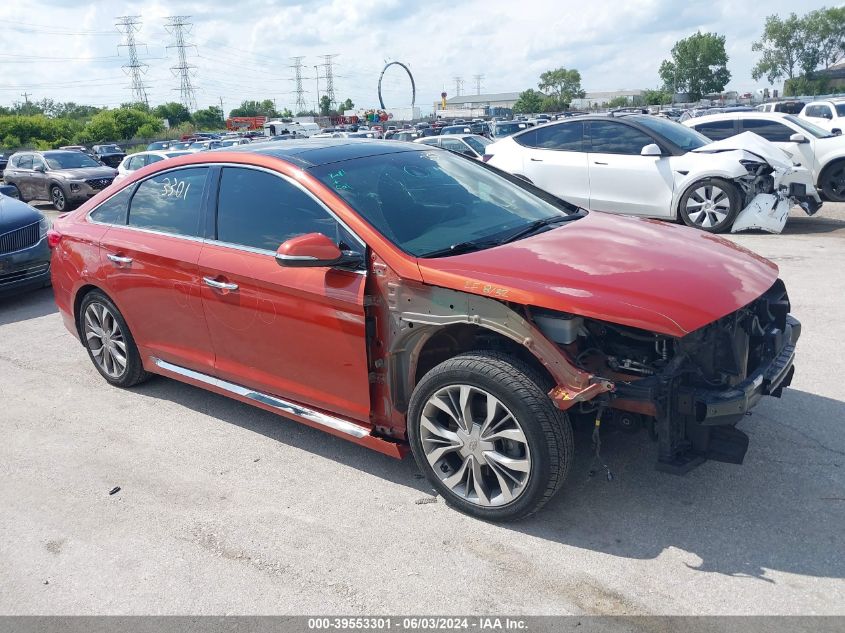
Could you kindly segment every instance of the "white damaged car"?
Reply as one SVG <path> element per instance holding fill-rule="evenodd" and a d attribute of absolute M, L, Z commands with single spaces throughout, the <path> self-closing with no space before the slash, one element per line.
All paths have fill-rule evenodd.
<path fill-rule="evenodd" d="M 493 166 L 522 178 L 560 198 L 587 209 L 680 221 L 712 233 L 758 229 L 774 233 L 782 232 L 790 207 L 799 205 L 812 216 L 822 204 L 808 170 L 793 163 L 788 154 L 750 131 L 716 143 L 687 127 L 664 118 L 647 115 L 605 116 L 584 116 L 529 129 L 498 141 L 487 147 L 484 160 Z"/>

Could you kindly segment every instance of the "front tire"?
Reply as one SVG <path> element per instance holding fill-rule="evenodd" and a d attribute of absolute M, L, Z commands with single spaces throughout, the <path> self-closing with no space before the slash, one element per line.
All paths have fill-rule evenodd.
<path fill-rule="evenodd" d="M 68 208 L 68 203 L 67 198 L 62 188 L 58 185 L 52 185 L 50 189 L 50 196 L 52 204 L 57 211 L 62 212 L 66 211 Z"/>
<path fill-rule="evenodd" d="M 101 375 L 112 385 L 125 388 L 133 386 L 146 380 L 151 376 L 144 369 L 137 346 L 122 315 L 111 300 L 101 292 L 95 290 L 88 293 L 81 303 L 79 315 L 79 331 L 83 342 L 93 363 Z"/>
<path fill-rule="evenodd" d="M 730 229 L 740 210 L 741 201 L 738 189 L 731 183 L 725 180 L 717 178 L 705 178 L 694 183 L 688 188 L 679 201 L 679 215 L 686 225 L 712 233 L 720 233 Z"/>
<path fill-rule="evenodd" d="M 571 426 L 566 416 L 555 407 L 548 395 L 548 380 L 530 366 L 508 355 L 493 351 L 478 351 L 459 355 L 436 366 L 421 379 L 411 397 L 408 415 L 408 434 L 415 460 L 423 473 L 448 504 L 463 512 L 485 520 L 502 521 L 524 518 L 540 509 L 564 483 L 572 461 L 573 443 Z"/>
<path fill-rule="evenodd" d="M 820 179 L 820 186 L 826 198 L 832 202 L 845 202 L 845 160 L 840 160 L 834 162 L 825 169 Z"/>

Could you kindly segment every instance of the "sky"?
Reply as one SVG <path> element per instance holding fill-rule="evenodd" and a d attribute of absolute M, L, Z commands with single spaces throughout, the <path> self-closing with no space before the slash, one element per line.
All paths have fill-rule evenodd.
<path fill-rule="evenodd" d="M 752 42 L 761 36 L 766 15 L 808 11 L 836 3 L 813 0 L 692 0 L 683 3 L 665 0 L 519 0 L 363 0 L 227 0 L 126 2 L 121 0 L 79 2 L 75 0 L 7 0 L 0 4 L 0 105 L 42 98 L 112 107 L 131 100 L 129 80 L 121 66 L 129 62 L 115 23 L 117 16 L 139 15 L 138 55 L 146 65 L 144 80 L 151 105 L 180 99 L 179 78 L 169 69 L 178 63 L 173 35 L 164 28 L 167 16 L 190 16 L 191 27 L 184 40 L 196 46 L 186 49 L 198 106 L 223 105 L 226 113 L 245 99 L 275 99 L 278 110 L 296 105 L 291 57 L 302 56 L 304 97 L 311 107 L 326 89 L 322 55 L 332 55 L 336 99 L 351 98 L 357 107 L 378 107 L 378 76 L 387 61 L 401 61 L 410 67 L 417 85 L 416 103 L 426 113 L 442 91 L 456 95 L 455 76 L 464 78 L 463 95 L 476 93 L 475 75 L 482 75 L 481 93 L 514 92 L 536 87 L 540 73 L 560 66 L 579 69 L 587 92 L 659 87 L 658 69 L 676 41 L 698 31 L 724 34 L 732 78 L 727 88 L 745 92 L 769 86 L 750 77 L 758 55 L 751 51 Z M 387 108 L 411 105 L 411 84 L 403 71 L 394 65 L 384 74 L 383 95 Z"/>

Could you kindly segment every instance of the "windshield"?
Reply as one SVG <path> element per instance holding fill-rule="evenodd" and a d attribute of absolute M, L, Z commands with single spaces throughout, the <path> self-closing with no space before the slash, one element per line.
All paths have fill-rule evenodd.
<path fill-rule="evenodd" d="M 527 128 L 527 123 L 501 123 L 495 125 L 495 132 L 494 132 L 496 136 L 503 136 L 513 134 L 519 131 Z"/>
<path fill-rule="evenodd" d="M 676 122 L 662 118 L 650 116 L 644 116 L 634 119 L 639 123 L 650 130 L 662 136 L 682 149 L 688 151 L 702 147 L 712 142 L 711 140 L 698 132 L 686 126 Z"/>
<path fill-rule="evenodd" d="M 101 167 L 100 163 L 96 161 L 84 153 L 75 151 L 44 154 L 44 158 L 51 169 L 68 169 L 92 167 Z"/>
<path fill-rule="evenodd" d="M 486 146 L 493 144 L 491 140 L 484 137 L 479 137 L 472 136 L 462 139 L 480 155 L 484 154 Z"/>
<path fill-rule="evenodd" d="M 835 136 L 828 131 L 806 120 L 797 117 L 793 115 L 787 115 L 783 118 L 798 126 L 812 135 L 817 138 L 825 138 L 831 137 Z"/>
<path fill-rule="evenodd" d="M 441 252 L 460 244 L 479 242 L 477 248 L 493 247 L 495 241 L 529 226 L 540 220 L 555 220 L 568 217 L 575 210 L 560 202 L 547 201 L 474 161 L 446 152 L 425 149 L 418 151 L 405 151 L 333 163 L 312 168 L 310 172 L 342 198 L 367 221 L 388 239 L 409 254 L 420 257 L 449 254 Z"/>

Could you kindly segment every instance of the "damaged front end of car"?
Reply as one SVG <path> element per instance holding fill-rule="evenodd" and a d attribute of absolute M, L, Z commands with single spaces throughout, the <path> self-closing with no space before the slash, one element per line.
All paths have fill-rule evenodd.
<path fill-rule="evenodd" d="M 748 305 L 687 335 L 678 338 L 596 320 L 576 318 L 577 336 L 561 347 L 577 367 L 612 383 L 613 390 L 599 398 L 578 405 L 572 412 L 592 415 L 606 407 L 625 431 L 646 427 L 658 444 L 658 470 L 683 474 L 707 459 L 742 464 L 748 445 L 748 436 L 734 427 L 764 395 L 780 397 L 782 390 L 790 384 L 794 371 L 795 346 L 801 330 L 800 323 L 789 314 L 790 304 L 783 284 L 779 279 L 766 293 Z M 541 314 L 534 317 L 544 334 L 562 339 L 546 322 L 550 315 Z"/>

